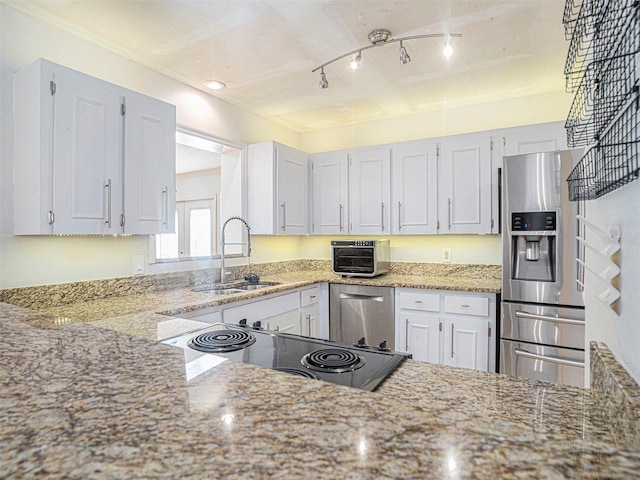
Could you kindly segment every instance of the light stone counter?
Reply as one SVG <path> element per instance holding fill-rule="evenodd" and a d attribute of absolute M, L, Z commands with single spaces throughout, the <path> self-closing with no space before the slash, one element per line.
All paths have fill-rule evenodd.
<path fill-rule="evenodd" d="M 160 314 L 226 303 L 236 300 L 197 292 L 185 287 L 43 307 L 43 299 L 35 312 L 36 299 L 25 297 L 32 310 L 0 302 L 0 409 L 0 478 L 268 478 L 291 479 L 322 478 L 350 479 L 413 478 L 639 478 L 640 459 L 634 422 L 618 415 L 615 430 L 603 409 L 610 396 L 606 393 L 553 385 L 407 360 L 377 391 L 372 393 L 298 377 L 250 365 L 224 362 L 192 380 L 186 381 L 183 351 L 156 341 L 194 329 L 203 324 Z M 332 279 L 330 274 L 292 271 L 262 278 L 284 282 L 269 293 Z M 439 289 L 422 275 L 387 275 L 390 285 Z M 17 304 L 18 292 L 3 292 Z M 626 426 L 625 436 L 616 435 L 617 429 Z"/>

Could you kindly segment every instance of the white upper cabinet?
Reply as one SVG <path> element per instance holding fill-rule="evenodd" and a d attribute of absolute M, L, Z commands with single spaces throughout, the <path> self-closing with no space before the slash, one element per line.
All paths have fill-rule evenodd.
<path fill-rule="evenodd" d="M 175 107 L 44 60 L 38 60 L 17 73 L 14 80 L 15 141 L 14 146 L 14 231 L 15 235 L 50 234 L 85 234 L 154 233 L 173 230 L 173 219 L 162 227 L 162 221 L 139 228 L 130 228 L 126 222 L 125 205 L 134 194 L 140 196 L 144 194 L 151 178 L 163 177 L 163 184 L 169 194 L 155 206 L 172 212 L 175 208 L 173 193 L 175 189 Z M 163 131 L 151 137 L 148 129 L 127 129 L 123 107 L 124 101 L 137 101 L 162 112 Z M 147 157 L 125 153 L 140 144 L 154 144 L 154 152 L 146 152 Z M 124 185 L 125 173 L 131 171 L 138 171 L 137 177 L 128 177 L 128 185 Z"/>
<path fill-rule="evenodd" d="M 313 234 L 344 234 L 348 232 L 348 153 L 344 151 L 338 151 L 315 154 L 311 155 L 313 182 Z"/>
<path fill-rule="evenodd" d="M 422 141 L 406 142 L 393 145 L 391 154 L 392 202 L 390 211 L 391 215 L 391 234 L 437 234 L 437 182 L 437 144 L 435 140 L 420 140 Z"/>
<path fill-rule="evenodd" d="M 248 206 L 248 221 L 253 234 L 276 234 L 297 235 L 309 233 L 308 208 L 308 191 L 309 173 L 308 154 L 274 142 L 264 142 L 248 146 L 247 186 Z"/>
<path fill-rule="evenodd" d="M 349 155 L 349 212 L 350 234 L 390 234 L 390 147 L 378 147 L 352 150 Z"/>
<path fill-rule="evenodd" d="M 128 93 L 125 98 L 125 134 L 124 163 L 125 169 L 124 184 L 125 230 L 132 234 L 166 233 L 175 231 L 175 153 L 176 149 L 175 142 L 176 125 L 175 120 L 175 107 L 148 97 L 133 93 Z"/>
<path fill-rule="evenodd" d="M 444 234 L 473 233 L 491 233 L 491 136 L 487 133 L 459 135 L 442 138 L 440 142 L 440 152 L 438 166 L 438 205 L 439 233 Z"/>

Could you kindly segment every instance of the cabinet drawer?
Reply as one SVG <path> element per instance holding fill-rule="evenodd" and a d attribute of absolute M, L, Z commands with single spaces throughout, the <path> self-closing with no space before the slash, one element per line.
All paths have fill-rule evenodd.
<path fill-rule="evenodd" d="M 440 295 L 436 294 L 417 292 L 401 292 L 399 296 L 401 309 L 425 311 L 438 312 L 440 311 Z"/>
<path fill-rule="evenodd" d="M 444 312 L 464 315 L 487 316 L 489 315 L 489 299 L 485 297 L 474 297 L 462 296 L 444 295 Z"/>
<path fill-rule="evenodd" d="M 299 297 L 297 293 L 291 293 L 284 295 L 264 300 L 260 300 L 250 303 L 235 307 L 224 309 L 222 313 L 223 323 L 238 323 L 241 319 L 246 318 L 249 323 L 278 315 L 299 308 Z"/>
<path fill-rule="evenodd" d="M 317 303 L 318 303 L 319 299 L 319 288 L 316 287 L 300 291 L 300 306 L 303 307 Z"/>

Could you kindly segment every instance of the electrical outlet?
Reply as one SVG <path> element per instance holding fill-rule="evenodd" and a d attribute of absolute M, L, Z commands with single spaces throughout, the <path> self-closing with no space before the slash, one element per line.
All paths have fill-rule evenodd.
<path fill-rule="evenodd" d="M 450 263 L 451 261 L 451 248 L 447 247 L 442 249 L 442 262 L 445 263 Z"/>
<path fill-rule="evenodd" d="M 133 271 L 134 275 L 142 275 L 145 273 L 144 268 L 145 255 L 135 255 L 133 258 Z"/>

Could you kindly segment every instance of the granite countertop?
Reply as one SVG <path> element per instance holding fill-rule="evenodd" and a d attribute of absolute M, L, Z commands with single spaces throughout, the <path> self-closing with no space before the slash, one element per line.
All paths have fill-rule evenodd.
<path fill-rule="evenodd" d="M 600 411 L 596 397 L 587 390 L 407 360 L 375 393 L 331 384 L 309 380 L 247 364 L 224 362 L 188 382 L 185 378 L 185 360 L 181 349 L 158 343 L 158 339 L 193 330 L 202 323 L 161 314 L 157 312 L 229 302 L 227 298 L 209 296 L 186 289 L 101 299 L 36 311 L 0 302 L 0 378 L 3 386 L 0 395 L 0 477 L 73 478 L 352 478 L 637 478 L 640 471 L 640 452 L 619 443 Z M 290 289 L 328 279 L 290 271 L 286 285 Z M 419 285 L 390 275 L 386 278 L 396 286 L 440 287 Z"/>

